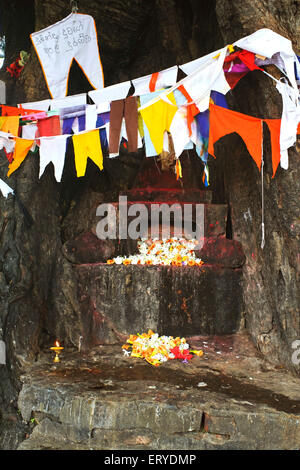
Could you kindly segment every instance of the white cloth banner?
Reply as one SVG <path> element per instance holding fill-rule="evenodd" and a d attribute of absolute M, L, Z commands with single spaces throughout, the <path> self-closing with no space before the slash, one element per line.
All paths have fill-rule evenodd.
<path fill-rule="evenodd" d="M 97 118 L 97 105 L 95 104 L 93 105 L 87 105 L 86 109 L 85 120 L 86 120 L 85 125 L 86 130 L 92 130 L 96 128 Z"/>
<path fill-rule="evenodd" d="M 177 80 L 178 70 L 178 66 L 174 66 L 167 69 L 163 70 L 158 73 L 157 78 L 155 85 L 154 91 L 173 86 Z M 153 74 L 152 74 L 132 80 L 133 86 L 134 84 L 135 90 L 133 96 L 139 96 L 150 92 L 150 84 L 151 78 Z"/>
<path fill-rule="evenodd" d="M 67 95 L 68 81 L 69 71 L 74 58 L 83 71 L 93 88 L 98 89 L 104 87 L 104 82 L 102 66 L 100 58 L 95 22 L 92 16 L 83 14 L 72 13 L 64 19 L 42 30 L 35 32 L 30 35 L 32 41 L 41 64 L 47 85 L 52 98 L 60 98 Z"/>
<path fill-rule="evenodd" d="M 187 75 L 189 75 L 194 72 L 200 67 L 212 61 L 212 59 L 222 52 L 223 48 L 196 59 L 185 64 L 180 65 L 179 68 Z"/>
<path fill-rule="evenodd" d="M 12 134 L 1 131 L 0 132 L 0 150 L 4 148 L 8 154 L 14 151 L 15 143 L 14 137 Z"/>
<path fill-rule="evenodd" d="M 214 60 L 211 56 L 200 64 L 192 73 L 175 84 L 174 86 L 163 92 L 160 95 L 139 108 L 139 110 L 150 106 L 159 99 L 166 100 L 167 95 L 182 85 L 195 103 L 200 113 L 208 109 L 211 90 L 217 91 L 225 95 L 231 88 L 226 80 L 223 69 L 223 65 L 227 50 L 227 46 L 225 46 Z"/>
<path fill-rule="evenodd" d="M 39 149 L 40 157 L 40 164 L 39 179 L 44 172 L 47 165 L 52 161 L 54 168 L 54 173 L 57 183 L 61 181 L 64 165 L 65 160 L 66 146 L 67 139 L 70 135 L 59 135 L 61 136 L 47 137 L 40 137 L 40 151 Z"/>
<path fill-rule="evenodd" d="M 14 193 L 13 189 L 6 184 L 1 178 L 0 180 L 0 190 L 3 196 L 7 198 L 8 194 L 12 194 Z"/>
<path fill-rule="evenodd" d="M 68 107 L 76 106 L 81 105 L 85 105 L 87 100 L 86 92 L 81 94 L 79 94 L 70 96 L 60 99 L 51 100 L 50 109 L 51 110 L 55 111 Z"/>
<path fill-rule="evenodd" d="M 51 101 L 51 99 L 45 99 L 47 100 L 43 100 L 35 102 L 30 102 L 26 103 L 18 104 L 18 107 L 21 108 L 41 111 L 48 111 Z"/>
<path fill-rule="evenodd" d="M 294 88 L 287 84 L 279 81 L 276 86 L 277 89 L 282 96 L 283 107 L 282 112 L 280 132 L 280 149 L 281 153 L 280 166 L 285 169 L 288 169 L 288 148 L 294 145 L 297 139 L 297 127 L 300 120 L 300 107 L 299 98 Z"/>
<path fill-rule="evenodd" d="M 106 87 L 100 90 L 95 90 L 88 92 L 89 97 L 93 100 L 94 103 L 98 105 L 102 103 L 105 103 L 126 98 L 130 89 L 131 85 L 131 81 L 122 82 L 117 84 Z"/>
<path fill-rule="evenodd" d="M 288 154 L 287 149 L 293 145 L 297 139 L 297 127 L 299 120 L 299 92 L 296 80 L 295 69 L 297 70 L 297 74 L 300 75 L 300 65 L 296 55 L 292 48 L 292 44 L 290 40 L 269 29 L 265 28 L 259 30 L 252 34 L 235 42 L 234 45 L 241 48 L 260 55 L 270 58 L 275 54 L 279 52 L 283 61 L 286 75 L 289 80 L 292 87 L 287 84 L 277 81 L 276 87 L 282 98 L 283 107 L 281 120 L 280 141 L 281 157 L 280 164 L 283 169 L 288 169 Z"/>
<path fill-rule="evenodd" d="M 295 75 L 295 71 L 294 67 L 296 66 L 299 75 L 300 71 L 300 66 L 295 53 L 293 50 L 291 41 L 267 28 L 263 28 L 250 35 L 240 39 L 232 44 L 235 46 L 265 57 L 270 58 L 276 53 L 279 52 L 284 63 L 286 73 L 292 86 L 297 90 L 297 85 Z"/>

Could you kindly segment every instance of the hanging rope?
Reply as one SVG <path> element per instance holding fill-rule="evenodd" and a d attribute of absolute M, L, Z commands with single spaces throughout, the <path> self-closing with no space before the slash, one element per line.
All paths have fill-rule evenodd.
<path fill-rule="evenodd" d="M 262 234 L 261 247 L 263 250 L 265 243 L 265 234 L 264 215 L 264 167 L 263 148 L 263 122 L 262 124 L 262 146 L 261 165 L 261 197 L 262 217 L 262 224 L 261 222 Z"/>

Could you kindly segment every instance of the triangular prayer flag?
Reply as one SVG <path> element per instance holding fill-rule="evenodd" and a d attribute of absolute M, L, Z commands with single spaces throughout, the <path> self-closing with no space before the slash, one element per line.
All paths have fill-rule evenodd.
<path fill-rule="evenodd" d="M 1 178 L 0 180 L 0 192 L 1 192 L 3 196 L 7 198 L 8 194 L 12 193 L 12 194 L 14 193 L 13 189 L 8 186 Z"/>
<path fill-rule="evenodd" d="M 6 132 L 11 134 L 17 137 L 18 136 L 19 128 L 19 116 L 6 116 L 0 118 L 0 129 L 2 132 Z"/>
<path fill-rule="evenodd" d="M 30 139 L 15 138 L 16 142 L 14 151 L 13 160 L 10 164 L 8 168 L 10 169 L 7 174 L 8 178 L 15 170 L 19 168 L 19 167 L 26 157 L 28 153 L 34 142 L 34 139 Z"/>
<path fill-rule="evenodd" d="M 57 182 L 61 181 L 65 161 L 65 157 L 68 135 L 57 135 L 59 136 L 45 137 L 40 137 L 40 147 L 39 151 L 40 155 L 40 166 L 39 177 L 40 179 L 45 170 L 48 164 L 52 162 L 54 169 L 54 175 Z"/>
<path fill-rule="evenodd" d="M 262 119 L 252 117 L 238 112 L 232 111 L 216 105 L 212 104 L 210 106 L 210 125 L 208 149 L 208 153 L 215 157 L 214 152 L 214 143 L 222 137 L 233 132 L 239 134 L 244 141 L 247 148 L 251 156 L 255 162 L 259 170 L 261 169 L 262 151 Z"/>
<path fill-rule="evenodd" d="M 103 157 L 100 139 L 99 129 L 90 131 L 77 134 L 72 136 L 73 141 L 75 158 L 75 162 L 77 177 L 84 176 L 86 169 L 88 156 L 102 171 L 103 169 Z"/>

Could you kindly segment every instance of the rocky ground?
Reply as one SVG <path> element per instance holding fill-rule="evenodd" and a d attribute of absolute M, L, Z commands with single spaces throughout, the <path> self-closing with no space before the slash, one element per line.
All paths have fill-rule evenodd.
<path fill-rule="evenodd" d="M 43 353 L 35 364 L 22 374 L 23 385 L 19 396 L 18 405 L 23 421 L 29 424 L 30 431 L 18 447 L 19 450 L 52 450 L 107 449 L 130 450 L 134 449 L 153 450 L 157 449 L 174 450 L 221 449 L 300 449 L 300 379 L 283 369 L 270 364 L 257 353 L 246 334 L 238 334 L 221 337 L 199 337 L 188 340 L 193 347 L 203 349 L 203 357 L 194 357 L 187 365 L 176 359 L 155 368 L 142 359 L 125 357 L 120 344 L 99 346 L 84 355 L 77 351 L 63 350 L 60 363 L 55 364 L 50 350 Z"/>

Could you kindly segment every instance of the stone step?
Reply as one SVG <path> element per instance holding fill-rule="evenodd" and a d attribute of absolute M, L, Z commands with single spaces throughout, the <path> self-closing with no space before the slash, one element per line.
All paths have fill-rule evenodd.
<path fill-rule="evenodd" d="M 142 359 L 123 356 L 121 345 L 97 347 L 86 355 L 65 349 L 60 363 L 53 364 L 50 351 L 44 351 L 39 358 L 38 363 L 28 366 L 21 377 L 22 385 L 18 401 L 18 406 L 23 420 L 32 426 L 30 437 L 19 445 L 18 450 L 148 450 L 266 450 L 299 449 L 300 435 L 300 381 L 290 374 L 269 365 L 255 352 L 246 335 L 235 335 L 224 338 L 204 338 L 191 346 L 203 347 L 204 357 L 194 357 L 187 365 L 177 360 L 154 367 Z"/>
<path fill-rule="evenodd" d="M 77 333 L 82 336 L 82 347 L 87 350 L 98 344 L 113 344 L 121 337 L 150 329 L 161 334 L 180 336 L 203 335 L 222 335 L 234 333 L 239 329 L 243 308 L 242 291 L 242 269 L 207 264 L 200 267 L 181 266 L 111 265 L 99 263 L 93 264 L 73 265 L 73 273 L 76 280 L 77 303 L 80 316 L 81 331 Z"/>

